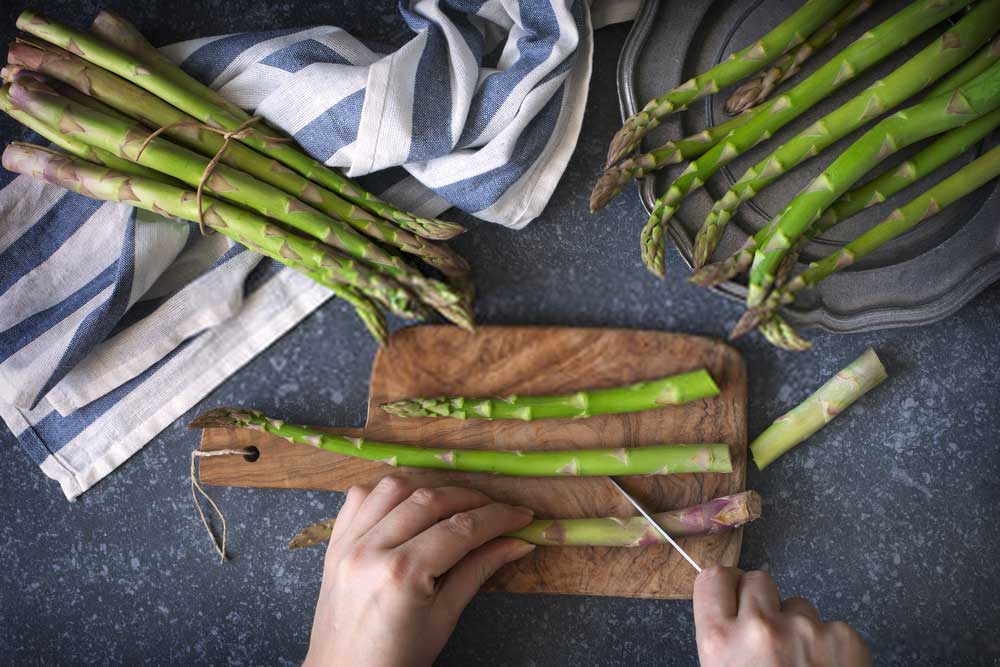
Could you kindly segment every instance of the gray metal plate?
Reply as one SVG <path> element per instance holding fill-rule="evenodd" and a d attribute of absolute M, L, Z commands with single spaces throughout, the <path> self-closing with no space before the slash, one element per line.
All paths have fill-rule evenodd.
<path fill-rule="evenodd" d="M 1000 277 L 1000 188 L 995 181 L 908 232 L 851 268 L 828 278 L 816 289 L 803 294 L 785 314 L 792 323 L 837 332 L 853 332 L 928 323 L 946 317 Z M 632 114 L 642 104 L 696 74 L 705 71 L 766 32 L 802 4 L 799 0 L 645 0 L 621 55 L 618 72 L 619 97 L 624 118 Z M 939 35 L 944 26 L 932 30 L 798 118 L 773 136 L 720 171 L 700 190 L 691 195 L 669 225 L 669 234 L 690 266 L 693 238 L 715 199 L 719 198 L 745 171 L 773 149 L 886 74 Z M 714 258 L 726 257 L 778 212 L 805 185 L 866 129 L 862 128 L 776 182 L 741 208 L 728 227 Z M 807 262 L 823 256 L 877 223 L 896 208 L 999 142 L 997 132 L 960 160 L 833 229 L 806 249 L 801 259 Z M 655 147 L 669 137 L 686 136 L 728 119 L 722 107 L 731 88 L 695 104 L 688 111 L 668 117 L 663 125 L 646 137 L 645 148 Z M 785 85 L 794 85 L 855 38 L 905 5 L 902 1 L 881 2 L 807 63 L 804 71 Z M 639 189 L 646 212 L 684 166 L 678 165 L 642 180 Z M 743 300 L 746 283 L 730 282 L 717 288 L 722 294 Z M 887 168 L 905 158 L 905 152 L 883 167 Z"/>

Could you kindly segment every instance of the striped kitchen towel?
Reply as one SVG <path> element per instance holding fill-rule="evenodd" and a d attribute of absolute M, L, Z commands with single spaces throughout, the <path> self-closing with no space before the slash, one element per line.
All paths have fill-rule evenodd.
<path fill-rule="evenodd" d="M 59 482 L 68 499 L 76 497 L 114 469 L 240 367 L 331 296 L 327 290 L 216 235 L 202 237 L 194 225 L 168 221 L 121 204 L 99 202 L 3 172 L 0 183 L 0 416 L 43 472 Z M 585 0 L 413 0 L 399 3 L 401 15 L 416 35 L 396 52 L 384 53 L 335 27 L 289 29 L 197 39 L 162 49 L 195 76 L 293 135 L 315 158 L 343 169 L 392 202 L 425 215 L 436 215 L 453 206 L 484 219 L 520 229 L 543 210 L 575 147 L 587 95 L 593 43 L 591 9 Z M 609 0 L 592 9 L 601 21 L 625 20 L 635 13 L 637 0 Z M 340 333 L 359 349 L 374 345 L 353 321 Z"/>

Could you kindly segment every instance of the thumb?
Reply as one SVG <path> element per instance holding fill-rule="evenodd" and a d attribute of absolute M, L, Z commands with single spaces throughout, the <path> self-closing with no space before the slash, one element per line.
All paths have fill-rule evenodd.
<path fill-rule="evenodd" d="M 438 593 L 438 601 L 448 613 L 453 615 L 456 620 L 484 583 L 504 565 L 524 557 L 535 549 L 535 545 L 513 538 L 498 538 L 472 551 L 449 571 L 445 576 Z"/>

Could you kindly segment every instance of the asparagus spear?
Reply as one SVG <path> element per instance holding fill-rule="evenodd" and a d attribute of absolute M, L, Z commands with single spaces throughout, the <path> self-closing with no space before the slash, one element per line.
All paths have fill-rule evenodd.
<path fill-rule="evenodd" d="M 433 306 L 458 306 L 461 297 L 450 288 L 425 277 L 398 257 L 381 248 L 342 222 L 326 216 L 297 199 L 238 170 L 219 164 L 208 180 L 208 191 L 277 219 L 358 259 L 368 262 L 415 292 L 427 304 Z M 150 133 L 143 125 L 126 123 L 58 96 L 50 88 L 36 82 L 16 82 L 11 88 L 12 99 L 24 110 L 68 135 L 173 176 L 194 187 L 199 184 L 209 163 L 207 158 L 159 138 L 153 138 L 139 156 L 139 151 Z M 392 298 L 393 306 L 415 314 L 419 309 L 409 301 L 406 290 L 400 288 Z M 456 323 L 469 328 L 472 316 L 464 312 L 448 312 L 452 316 L 461 315 Z"/>
<path fill-rule="evenodd" d="M 656 275 L 663 276 L 663 229 L 689 192 L 702 186 L 715 172 L 807 110 L 832 92 L 852 80 L 859 74 L 890 55 L 951 14 L 961 10 L 965 0 L 917 0 L 861 37 L 803 81 L 775 99 L 769 113 L 760 115 L 736 130 L 705 154 L 692 163 L 657 201 L 641 235 L 642 257 L 647 267 Z"/>
<path fill-rule="evenodd" d="M 782 349 L 793 351 L 806 351 L 812 347 L 812 343 L 805 339 L 779 315 L 775 315 L 760 325 L 759 330 L 768 342 Z"/>
<path fill-rule="evenodd" d="M 854 0 L 833 17 L 802 44 L 784 54 L 765 72 L 755 76 L 738 87 L 727 100 L 724 107 L 727 113 L 734 115 L 740 114 L 766 100 L 780 84 L 797 74 L 804 62 L 837 37 L 842 30 L 871 7 L 875 0 Z"/>
<path fill-rule="evenodd" d="M 42 73 L 75 88 L 93 99 L 123 110 L 133 118 L 153 128 L 168 127 L 163 134 L 178 143 L 209 157 L 216 155 L 223 146 L 224 138 L 217 133 L 204 131 L 192 126 L 170 127 L 183 123 L 191 124 L 199 121 L 163 101 L 154 95 L 110 72 L 66 51 L 50 45 L 38 46 L 22 42 L 11 45 L 8 52 L 8 63 Z M 464 277 L 469 271 L 468 263 L 447 247 L 432 243 L 362 209 L 255 151 L 237 142 L 232 142 L 222 156 L 223 162 L 304 201 L 327 215 L 346 222 L 363 234 L 422 259 L 447 275 Z M 87 102 L 58 91 L 77 102 Z"/>
<path fill-rule="evenodd" d="M 767 105 L 764 105 L 703 131 L 676 141 L 672 140 L 649 152 L 632 156 L 606 169 L 599 178 L 591 194 L 590 209 L 592 213 L 601 209 L 625 187 L 630 180 L 641 178 L 651 172 L 682 161 L 698 157 L 725 137 L 733 130 L 745 124 L 757 114 L 766 112 Z"/>
<path fill-rule="evenodd" d="M 223 100 L 216 92 L 192 78 L 160 55 L 129 25 L 132 36 L 128 39 L 120 38 L 128 23 L 119 17 L 104 17 L 113 20 L 117 28 L 103 29 L 104 20 L 98 21 L 98 28 L 115 41 L 137 49 L 138 58 L 86 33 L 80 32 L 47 19 L 32 11 L 25 11 L 18 17 L 17 28 L 63 48 L 121 76 L 155 94 L 167 102 L 208 124 L 228 130 L 236 130 L 250 116 L 237 106 Z M 365 191 L 342 175 L 310 157 L 294 146 L 275 140 L 283 138 L 279 132 L 265 126 L 260 126 L 240 140 L 258 151 L 276 159 L 311 180 L 332 190 L 345 199 L 414 233 L 431 239 L 445 240 L 465 230 L 456 224 L 412 215 L 396 208 Z M 138 35 L 142 43 L 133 38 Z"/>
<path fill-rule="evenodd" d="M 940 37 L 890 74 L 798 134 L 746 171 L 742 176 L 713 206 L 696 237 L 693 254 L 695 267 L 703 267 L 716 247 L 726 225 L 743 202 L 754 197 L 765 188 L 803 162 L 814 156 L 874 118 L 897 106 L 920 90 L 926 87 L 968 58 L 994 34 L 1000 21 L 1000 0 L 983 0 Z"/>
<path fill-rule="evenodd" d="M 643 517 L 606 518 L 544 519 L 532 521 L 528 526 L 506 535 L 541 546 L 578 546 L 637 547 L 665 543 L 664 539 Z M 761 513 L 761 498 L 755 491 L 747 491 L 714 499 L 693 507 L 655 514 L 656 521 L 674 538 L 691 537 L 717 534 L 733 530 L 760 517 Z M 303 548 L 330 541 L 336 519 L 328 519 L 303 528 L 288 544 L 289 549 Z"/>
<path fill-rule="evenodd" d="M 807 0 L 800 9 L 764 36 L 718 65 L 680 85 L 662 96 L 647 103 L 642 110 L 627 119 L 611 141 L 605 166 L 610 167 L 622 159 L 636 147 L 644 135 L 659 125 L 663 117 L 676 111 L 682 110 L 692 103 L 760 70 L 790 49 L 800 44 L 824 23 L 832 17 L 846 4 L 848 0 Z"/>
<path fill-rule="evenodd" d="M 198 210 L 194 192 L 161 181 L 110 169 L 48 149 L 28 144 L 11 144 L 3 153 L 3 166 L 10 171 L 28 175 L 93 198 L 127 203 L 165 216 L 198 221 Z M 357 307 L 365 305 L 353 290 L 342 290 L 343 284 L 353 284 L 369 295 L 376 296 L 384 277 L 368 275 L 364 270 L 351 265 L 351 260 L 316 241 L 299 237 L 272 224 L 260 216 L 206 196 L 202 202 L 206 224 L 236 241 L 311 277 Z M 368 327 L 373 317 L 369 314 L 362 318 Z"/>
<path fill-rule="evenodd" d="M 758 468 L 762 470 L 777 458 L 815 433 L 862 396 L 888 377 L 881 362 L 873 349 L 869 348 L 866 352 L 838 373 L 802 403 L 778 419 L 751 443 L 750 448 Z"/>
<path fill-rule="evenodd" d="M 531 477 L 671 474 L 702 472 L 732 472 L 728 444 L 664 445 L 625 449 L 591 449 L 564 451 L 522 451 L 425 448 L 339 436 L 310 427 L 291 424 L 265 416 L 260 411 L 235 408 L 217 408 L 204 413 L 191 423 L 191 428 L 247 428 L 266 432 L 286 439 L 290 442 L 304 444 L 347 456 L 383 462 L 389 465 Z"/>
<path fill-rule="evenodd" d="M 944 78 L 928 91 L 927 96 L 931 97 L 949 92 L 957 88 L 979 75 L 1000 59 L 1000 33 L 990 43 L 985 46 L 961 66 Z"/>
<path fill-rule="evenodd" d="M 621 387 L 550 396 L 512 396 L 504 398 L 475 399 L 458 397 L 414 398 L 382 404 L 382 409 L 397 417 L 449 417 L 457 419 L 516 419 L 528 421 L 551 418 L 576 418 L 641 411 L 688 402 L 718 395 L 719 389 L 707 371 L 699 370 Z"/>
<path fill-rule="evenodd" d="M 926 176 L 968 150 L 1000 126 L 1000 110 L 995 110 L 961 127 L 949 131 L 912 157 L 893 169 L 841 196 L 807 231 L 804 240 L 811 240 L 864 209 L 880 204 L 893 195 Z M 695 272 L 689 279 L 692 283 L 708 287 L 722 283 L 749 269 L 758 246 L 765 241 L 773 226 L 769 224 L 750 237 L 742 248 L 726 260 L 705 266 Z"/>
<path fill-rule="evenodd" d="M 808 269 L 790 281 L 783 289 L 774 289 L 761 306 L 748 310 L 741 319 L 733 335 L 737 336 L 750 330 L 763 320 L 769 317 L 781 306 L 792 303 L 799 292 L 808 287 L 813 287 L 824 278 L 853 264 L 865 256 L 989 182 L 1000 175 L 1000 146 L 991 150 L 901 207 L 894 210 L 886 219 L 851 242 L 820 260 L 809 265 Z"/>
<path fill-rule="evenodd" d="M 1000 61 L 952 94 L 940 95 L 898 112 L 882 121 L 845 151 L 786 207 L 772 233 L 756 253 L 751 270 L 747 303 L 749 307 L 760 305 L 773 283 L 774 274 L 786 253 L 835 200 L 880 162 L 899 150 L 920 140 L 962 125 L 1000 107 Z"/>

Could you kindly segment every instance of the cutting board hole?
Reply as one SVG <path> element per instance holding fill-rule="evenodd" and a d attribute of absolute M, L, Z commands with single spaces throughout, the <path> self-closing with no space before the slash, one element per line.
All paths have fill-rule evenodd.
<path fill-rule="evenodd" d="M 260 456 L 260 450 L 255 446 L 251 446 L 246 449 L 250 450 L 248 454 L 244 455 L 245 461 L 250 462 L 254 462 L 258 460 Z"/>

